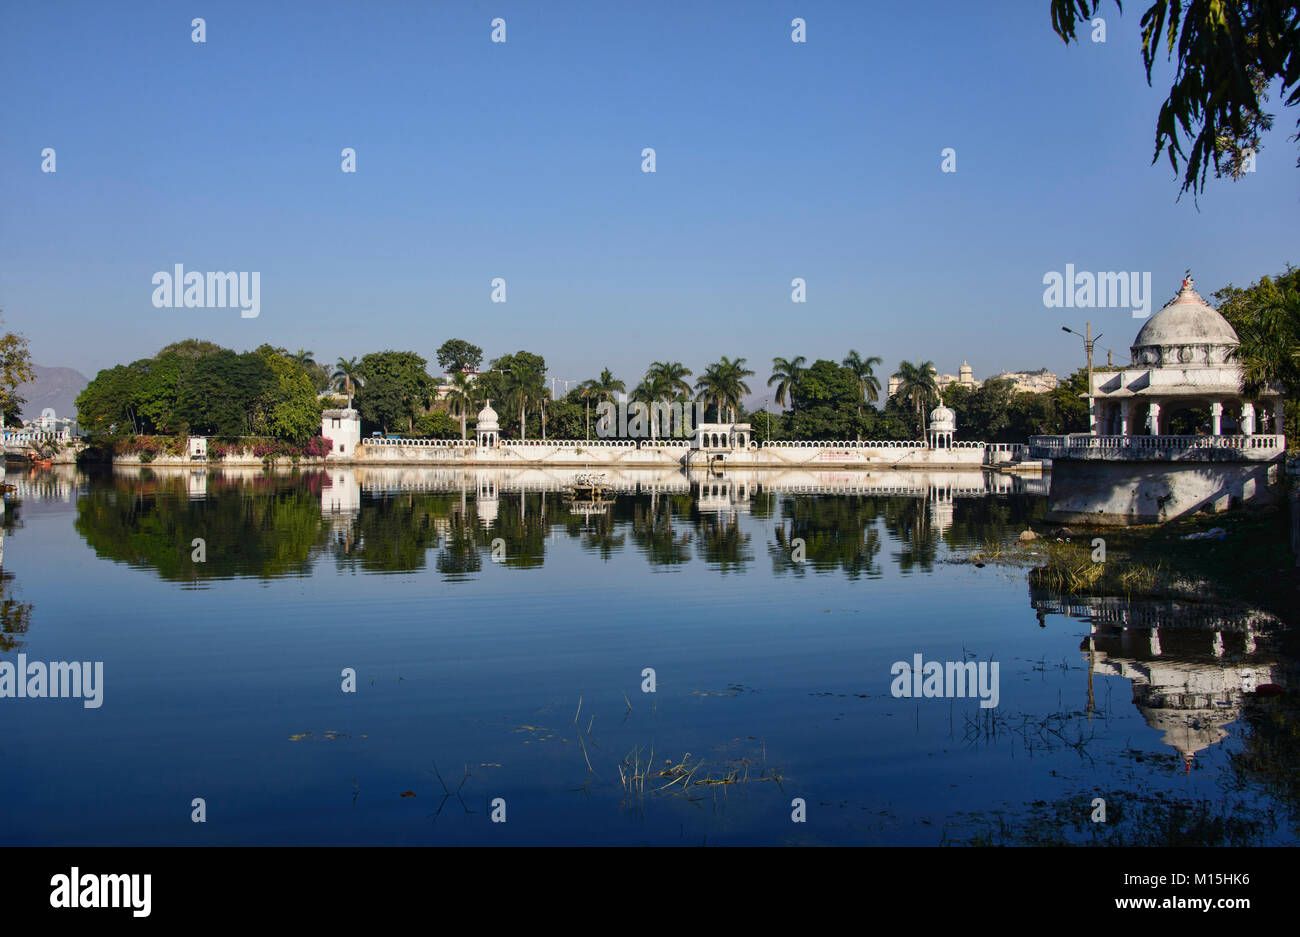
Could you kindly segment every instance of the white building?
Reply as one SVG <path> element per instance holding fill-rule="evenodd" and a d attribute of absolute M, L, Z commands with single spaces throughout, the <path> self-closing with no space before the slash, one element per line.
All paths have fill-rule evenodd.
<path fill-rule="evenodd" d="M 328 456 L 352 457 L 360 443 L 361 433 L 359 413 L 354 408 L 324 410 L 322 414 L 322 422 L 321 435 L 332 443 Z"/>
<path fill-rule="evenodd" d="M 500 432 L 497 412 L 492 408 L 490 398 L 485 403 L 485 407 L 479 412 L 476 425 L 476 435 L 477 443 L 480 448 L 496 448 L 500 442 Z"/>
<path fill-rule="evenodd" d="M 941 403 L 929 414 L 929 424 L 927 428 L 927 438 L 931 449 L 951 449 L 956 428 L 956 415 L 954 411 Z"/>
<path fill-rule="evenodd" d="M 1240 341 L 1232 326 L 1194 290 L 1192 278 L 1186 278 L 1176 296 L 1142 326 L 1131 348 L 1131 365 L 1120 372 L 1094 372 L 1091 390 L 1091 435 L 1121 436 L 1166 434 L 1172 417 L 1182 410 L 1209 410 L 1209 436 L 1223 436 L 1225 425 L 1235 430 L 1235 435 L 1250 436 L 1258 432 L 1259 416 L 1254 403 L 1241 396 L 1241 367 L 1229 357 Z M 1258 401 L 1273 412 L 1266 417 L 1270 433 L 1282 433 L 1282 387 L 1270 386 L 1261 393 Z"/>

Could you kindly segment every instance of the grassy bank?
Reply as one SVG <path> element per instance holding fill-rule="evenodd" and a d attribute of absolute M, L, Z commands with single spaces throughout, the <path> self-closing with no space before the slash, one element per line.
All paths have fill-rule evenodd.
<path fill-rule="evenodd" d="M 1293 619 L 1300 602 L 1300 574 L 1290 542 L 1290 519 L 1286 506 L 1193 517 L 1163 524 L 1118 528 L 1062 527 L 1045 523 L 1032 531 L 1036 539 L 990 544 L 961 558 L 962 562 L 1029 566 L 1029 584 L 1065 595 L 1101 595 L 1205 601 L 1261 606 Z"/>

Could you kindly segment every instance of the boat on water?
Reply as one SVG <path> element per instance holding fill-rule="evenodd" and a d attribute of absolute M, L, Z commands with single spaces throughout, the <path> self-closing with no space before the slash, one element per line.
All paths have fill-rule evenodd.
<path fill-rule="evenodd" d="M 578 501 L 602 501 L 613 500 L 614 494 L 606 484 L 606 473 L 585 473 L 577 475 L 568 488 L 568 499 Z"/>

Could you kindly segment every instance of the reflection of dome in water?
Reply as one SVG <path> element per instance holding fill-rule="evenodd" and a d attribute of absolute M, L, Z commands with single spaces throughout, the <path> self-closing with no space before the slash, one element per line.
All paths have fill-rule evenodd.
<path fill-rule="evenodd" d="M 1163 697 L 1153 705 L 1135 698 L 1135 704 L 1150 727 L 1162 733 L 1161 741 L 1179 751 L 1188 762 L 1199 752 L 1223 740 L 1229 734 L 1224 727 L 1240 718 L 1239 708 L 1234 705 L 1218 708 L 1178 705 L 1168 705 L 1170 697 Z M 1177 703 L 1187 703 L 1175 696 Z"/>
<path fill-rule="evenodd" d="M 479 522 L 486 526 L 492 526 L 497 519 L 499 506 L 499 495 L 497 478 L 489 476 L 482 476 L 478 481 L 476 495 L 476 514 Z"/>

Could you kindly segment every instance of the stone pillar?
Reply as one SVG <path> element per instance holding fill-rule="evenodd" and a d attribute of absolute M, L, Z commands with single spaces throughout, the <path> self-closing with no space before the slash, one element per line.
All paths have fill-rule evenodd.
<path fill-rule="evenodd" d="M 1283 398 L 1278 398 L 1273 401 L 1273 422 L 1272 433 L 1280 435 L 1284 434 L 1285 430 L 1285 421 L 1284 404 L 1285 402 Z"/>
<path fill-rule="evenodd" d="M 1131 401 L 1125 400 L 1120 403 L 1120 435 L 1126 436 L 1130 435 L 1132 430 L 1133 410 L 1133 405 Z"/>
<path fill-rule="evenodd" d="M 1253 402 L 1243 402 L 1241 409 L 1241 431 L 1243 435 L 1249 436 L 1254 434 L 1255 430 L 1255 414 Z"/>
<path fill-rule="evenodd" d="M 1211 403 L 1212 431 L 1212 435 L 1216 437 L 1222 435 L 1221 430 L 1221 423 L 1223 410 L 1223 406 L 1221 402 L 1216 401 Z"/>
<path fill-rule="evenodd" d="M 1089 434 L 1093 436 L 1098 435 L 1097 404 L 1096 399 L 1090 395 L 1088 399 L 1089 421 Z"/>
<path fill-rule="evenodd" d="M 1147 427 L 1150 435 L 1159 435 L 1159 419 L 1160 405 L 1156 402 L 1150 402 L 1148 411 Z"/>

